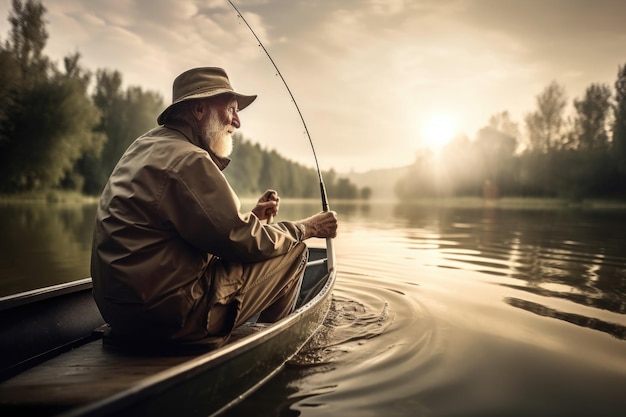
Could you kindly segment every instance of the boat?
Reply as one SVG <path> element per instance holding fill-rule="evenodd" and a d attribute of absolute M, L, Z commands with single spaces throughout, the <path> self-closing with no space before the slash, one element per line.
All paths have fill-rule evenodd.
<path fill-rule="evenodd" d="M 326 249 L 309 247 L 309 256 L 296 309 L 292 314 L 275 323 L 246 323 L 235 330 L 227 344 L 209 351 L 181 351 L 144 354 L 106 346 L 106 326 L 92 297 L 92 283 L 90 278 L 5 297 L 0 299 L 0 415 L 55 416 L 73 417 L 84 416 L 198 416 L 217 415 L 231 408 L 281 370 L 321 326 L 330 307 L 336 272 L 329 264 Z"/>

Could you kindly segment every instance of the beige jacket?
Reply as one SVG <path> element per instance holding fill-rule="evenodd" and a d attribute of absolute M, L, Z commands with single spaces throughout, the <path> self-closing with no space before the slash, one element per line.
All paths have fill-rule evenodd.
<path fill-rule="evenodd" d="M 94 297 L 105 320 L 115 328 L 130 333 L 142 332 L 157 338 L 176 339 L 202 338 L 206 329 L 207 301 L 211 283 L 204 273 L 212 255 L 246 264 L 261 261 L 286 253 L 302 240 L 302 232 L 295 223 L 287 222 L 265 225 L 252 213 L 240 214 L 240 201 L 221 172 L 229 161 L 218 158 L 203 149 L 199 138 L 194 138 L 188 125 L 157 127 L 137 139 L 127 150 L 113 171 L 104 189 L 98 206 L 93 238 L 91 268 L 94 286 Z M 243 284 L 235 280 L 226 291 L 234 294 Z"/>

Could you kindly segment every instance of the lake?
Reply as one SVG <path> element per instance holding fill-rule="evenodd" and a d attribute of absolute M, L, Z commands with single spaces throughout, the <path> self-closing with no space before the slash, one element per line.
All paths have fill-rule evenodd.
<path fill-rule="evenodd" d="M 335 243 L 339 273 L 332 306 L 324 327 L 281 373 L 226 415 L 317 416 L 621 416 L 626 404 L 626 208 L 583 205 L 571 207 L 544 201 L 503 200 L 491 205 L 475 198 L 410 203 L 330 203 L 340 216 L 340 231 Z M 0 203 L 0 296 L 88 276 L 91 231 L 95 208 L 93 204 Z M 306 217 L 319 209 L 319 203 L 283 200 L 277 221 Z M 309 244 L 321 247 L 323 241 L 313 241 Z"/>

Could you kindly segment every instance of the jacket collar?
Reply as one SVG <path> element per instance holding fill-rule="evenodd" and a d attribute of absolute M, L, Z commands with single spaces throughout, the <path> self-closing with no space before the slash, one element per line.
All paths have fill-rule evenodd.
<path fill-rule="evenodd" d="M 231 160 L 228 158 L 216 156 L 211 150 L 206 147 L 201 139 L 198 135 L 194 135 L 191 127 L 186 123 L 178 121 L 174 121 L 176 122 L 167 123 L 162 127 L 177 131 L 187 139 L 191 143 L 195 145 L 208 152 L 211 158 L 218 168 L 222 171 L 228 166 Z"/>

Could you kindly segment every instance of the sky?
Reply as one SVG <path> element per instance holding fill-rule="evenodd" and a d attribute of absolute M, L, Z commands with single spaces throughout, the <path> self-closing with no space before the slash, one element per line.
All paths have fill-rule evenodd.
<path fill-rule="evenodd" d="M 570 104 L 593 83 L 606 83 L 613 88 L 619 67 L 626 64 L 626 0 L 239 0 L 234 2 L 256 33 L 283 75 L 305 120 L 322 170 L 333 169 L 341 173 L 402 166 L 412 163 L 417 151 L 460 132 L 471 138 L 496 114 L 507 110 L 523 131 L 524 115 L 536 109 L 535 97 L 554 80 L 565 87 Z M 44 53 L 60 64 L 65 55 L 80 52 L 84 68 L 117 70 L 122 74 L 125 87 L 134 86 L 161 93 L 165 104 L 171 103 L 171 84 L 176 75 L 192 67 L 217 66 L 226 69 L 236 92 L 259 95 L 255 103 L 240 113 L 243 137 L 310 167 L 315 164 L 304 126 L 288 92 L 262 48 L 226 0 L 42 0 L 49 37 Z M 5 19 L 0 20 L 0 41 L 8 39 L 11 0 L 0 0 Z"/>

